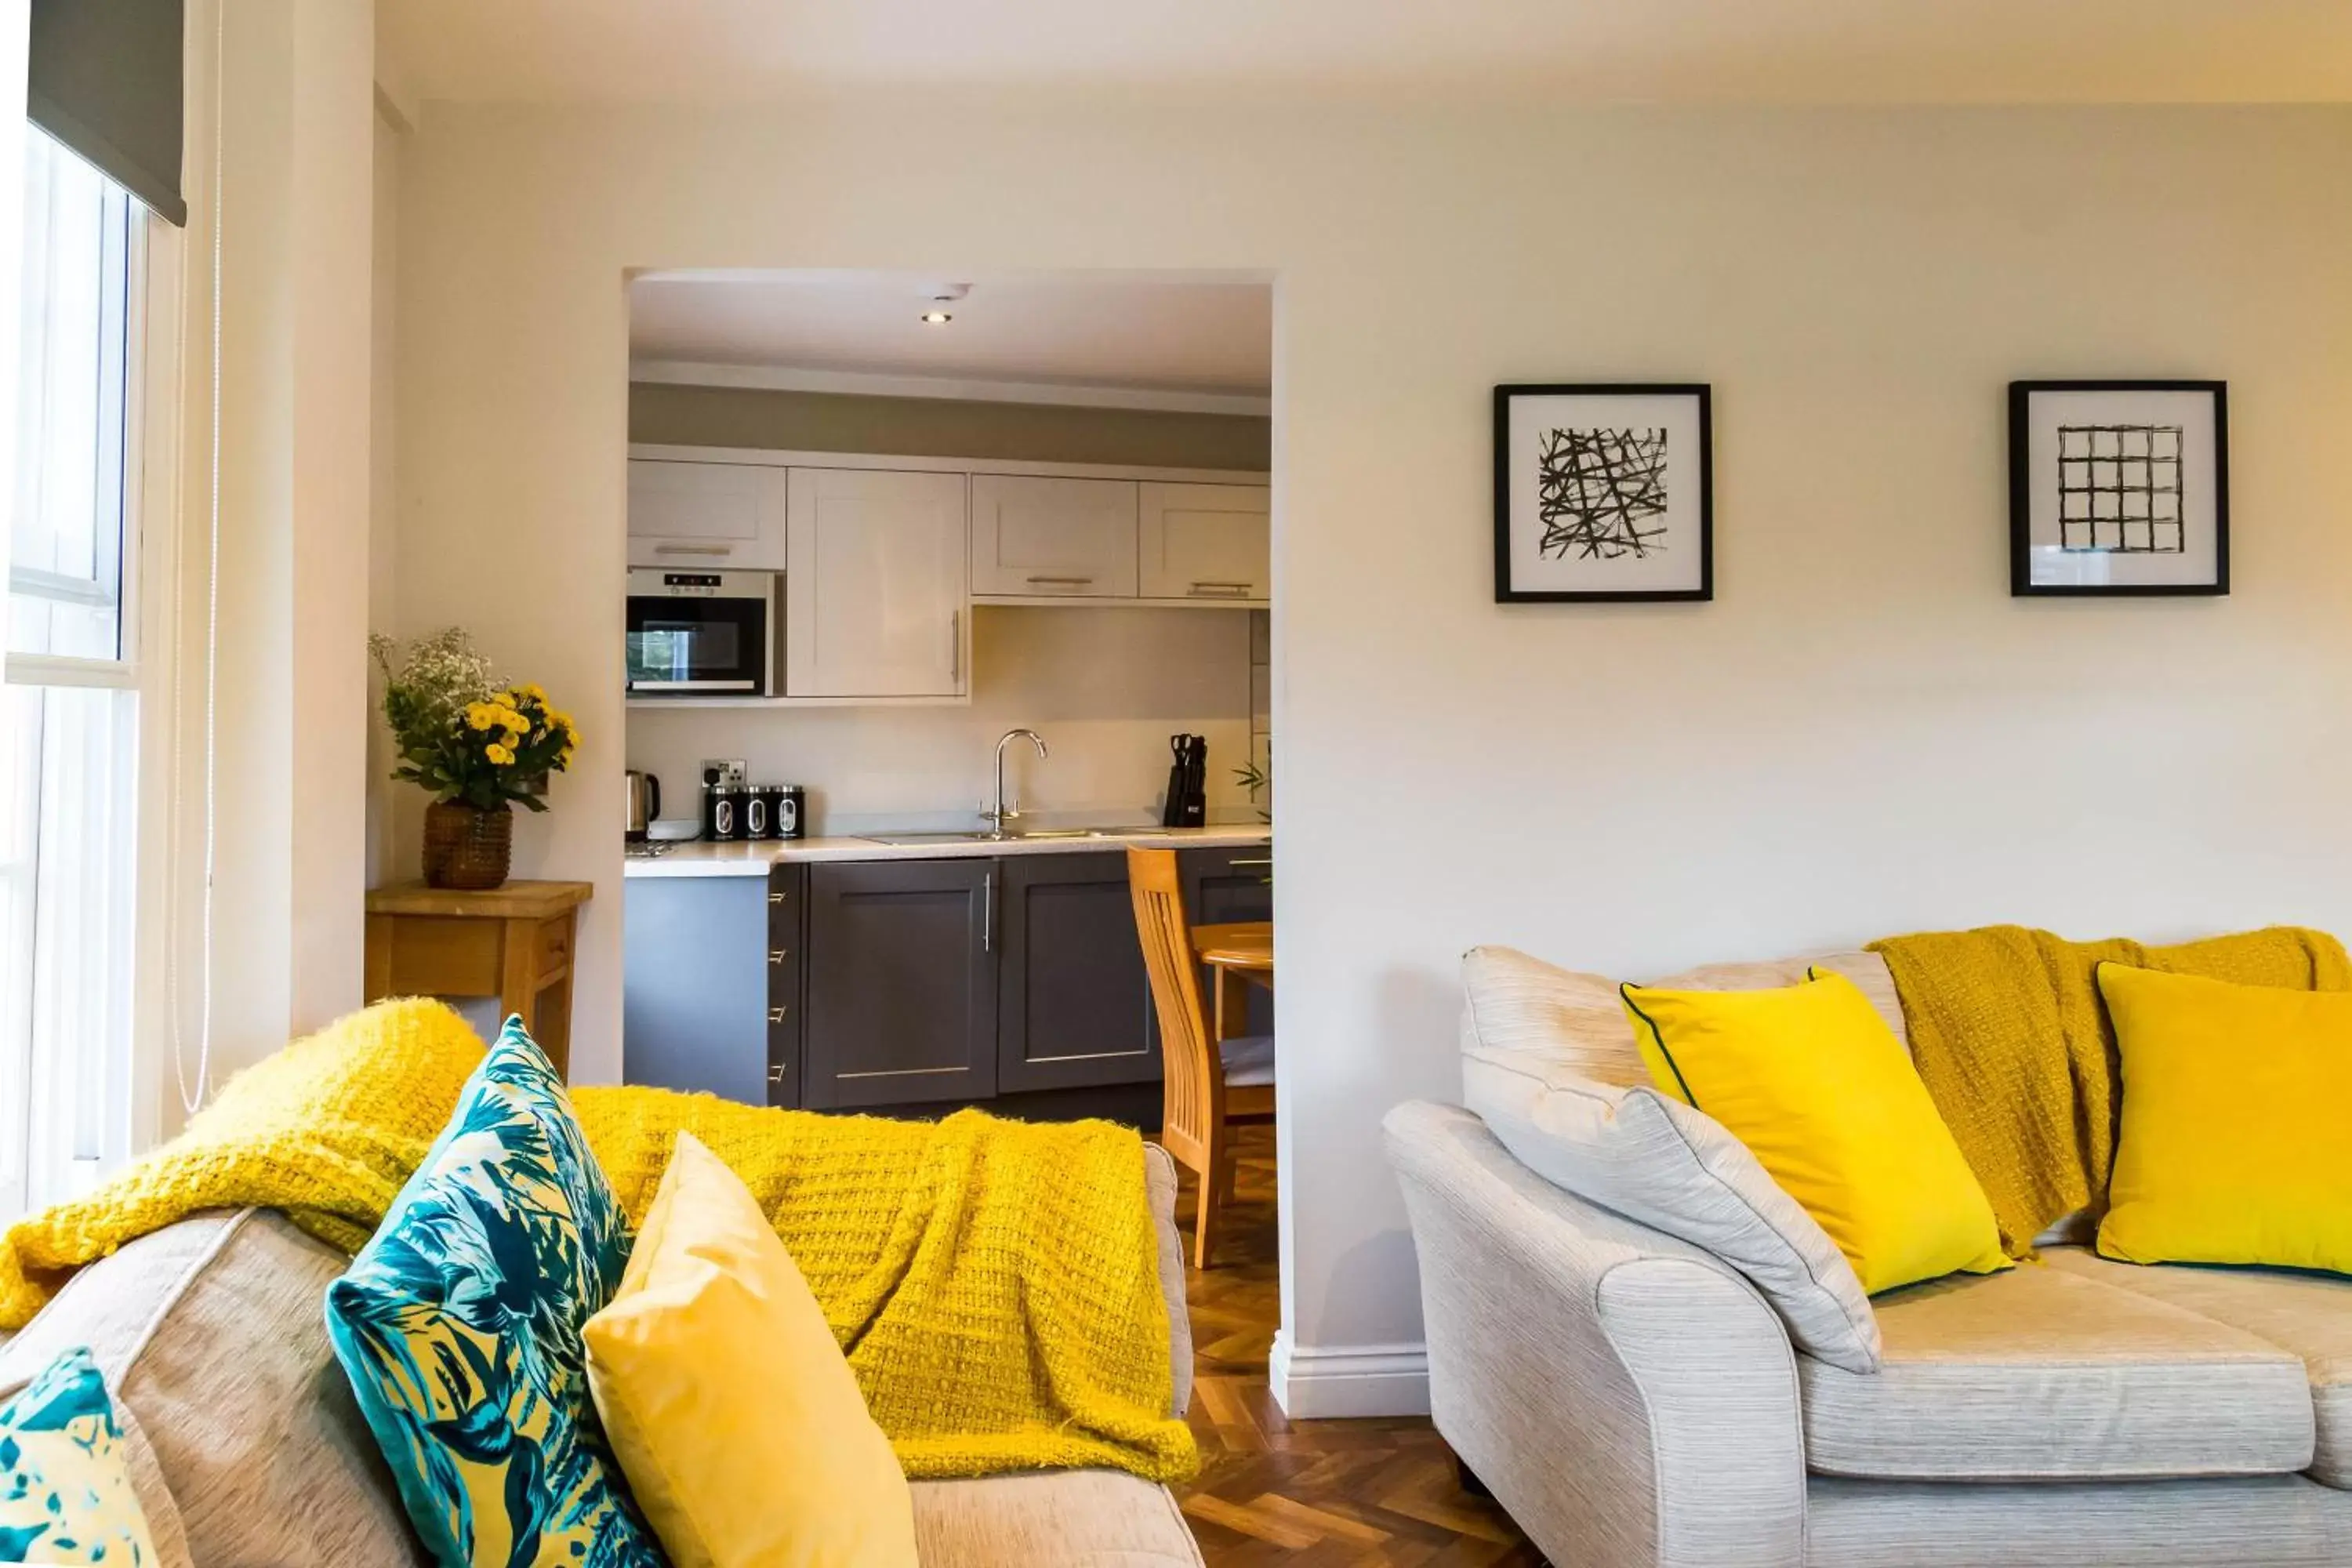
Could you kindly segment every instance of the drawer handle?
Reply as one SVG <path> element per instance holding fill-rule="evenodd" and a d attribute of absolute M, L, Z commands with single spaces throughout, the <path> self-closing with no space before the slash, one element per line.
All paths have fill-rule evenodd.
<path fill-rule="evenodd" d="M 788 949 L 780 948 L 769 951 L 768 961 L 772 965 L 782 965 L 786 962 L 788 955 Z"/>
<path fill-rule="evenodd" d="M 1203 581 L 1194 581 L 1190 585 L 1190 595 L 1193 596 L 1249 596 L 1254 585 L 1246 583 Z"/>
<path fill-rule="evenodd" d="M 767 901 L 771 906 L 781 905 L 786 901 L 788 894 L 779 891 L 774 891 L 768 894 Z"/>
<path fill-rule="evenodd" d="M 1030 575 L 1024 581 L 1032 585 L 1078 586 L 1089 585 L 1096 580 L 1091 576 L 1060 575 Z"/>
<path fill-rule="evenodd" d="M 768 1009 L 768 1020 L 771 1025 L 781 1025 L 784 1022 L 788 1008 L 782 1005 Z"/>
<path fill-rule="evenodd" d="M 654 547 L 653 552 L 658 555 L 722 557 L 732 554 L 733 545 L 703 545 L 661 544 Z"/>
<path fill-rule="evenodd" d="M 1270 858 L 1234 858 L 1227 863 L 1231 868 L 1271 868 L 1273 862 Z"/>
<path fill-rule="evenodd" d="M 779 1084 L 783 1080 L 785 1068 L 782 1063 L 770 1066 L 767 1081 L 771 1084 Z"/>

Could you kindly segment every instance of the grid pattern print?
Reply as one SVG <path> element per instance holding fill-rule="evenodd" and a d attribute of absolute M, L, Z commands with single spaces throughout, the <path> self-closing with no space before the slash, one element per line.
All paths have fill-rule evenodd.
<path fill-rule="evenodd" d="M 2186 547 L 2182 514 L 2182 426 L 2168 425 L 2102 425 L 2059 426 L 2060 547 L 2068 552 L 2183 552 Z"/>

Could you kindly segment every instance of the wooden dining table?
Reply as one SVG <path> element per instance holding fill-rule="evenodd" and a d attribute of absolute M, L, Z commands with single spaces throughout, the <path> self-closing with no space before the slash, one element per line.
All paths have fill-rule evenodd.
<path fill-rule="evenodd" d="M 1247 987 L 1253 984 L 1274 989 L 1274 926 L 1269 921 L 1196 925 L 1191 933 L 1197 958 L 1216 972 L 1213 1029 L 1217 1039 L 1232 1038 L 1246 1014 Z"/>

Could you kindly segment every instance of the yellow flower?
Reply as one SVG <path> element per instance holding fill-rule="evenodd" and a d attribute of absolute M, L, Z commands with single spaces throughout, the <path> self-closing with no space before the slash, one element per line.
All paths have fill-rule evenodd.
<path fill-rule="evenodd" d="M 547 693 L 536 683 L 526 683 L 517 689 L 518 695 L 545 704 L 548 700 Z"/>
<path fill-rule="evenodd" d="M 468 725 L 477 731 L 486 730 L 491 726 L 494 710 L 488 702 L 475 701 L 467 705 L 466 715 Z"/>
<path fill-rule="evenodd" d="M 567 770 L 574 753 L 574 747 L 567 746 L 557 756 L 554 765 L 558 770 Z"/>
<path fill-rule="evenodd" d="M 494 742 L 486 747 L 486 755 L 490 763 L 497 765 L 509 765 L 515 759 L 515 753 L 509 746 Z"/>

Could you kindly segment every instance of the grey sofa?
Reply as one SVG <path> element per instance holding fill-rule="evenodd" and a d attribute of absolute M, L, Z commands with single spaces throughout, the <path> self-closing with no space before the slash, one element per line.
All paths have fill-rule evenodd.
<path fill-rule="evenodd" d="M 89 1344 L 126 1413 L 132 1476 L 165 1568 L 410 1568 L 426 1563 L 325 1337 L 321 1293 L 348 1260 L 268 1210 L 201 1215 L 132 1243 L 75 1276 L 47 1308 L 0 1350 L 0 1396 L 14 1391 L 68 1345 Z M 1202 1558 L 1174 1500 L 1164 1488 L 1108 1470 L 1074 1470 L 913 1484 L 917 1535 L 925 1568 L 1121 1564 L 1121 1568 L 1199 1568 Z M 1147 1149 L 1149 1188 L 1159 1226 L 1160 1279 L 1168 1299 L 1177 1413 L 1189 1402 L 1192 1358 L 1180 1240 L 1171 1216 L 1176 1178 L 1166 1155 Z"/>
<path fill-rule="evenodd" d="M 1875 1373 L 1844 1371 L 1797 1351 L 1783 1320 L 1741 1271 L 1716 1255 L 1589 1202 L 1528 1169 L 1472 1110 L 1413 1102 L 1391 1111 L 1385 1129 L 1419 1254 L 1434 1423 L 1459 1457 L 1552 1560 L 1562 1564 L 1993 1568 L 1997 1565 L 2352 1564 L 2352 1281 L 2268 1271 L 2141 1268 L 2105 1261 L 2081 1246 L 2048 1245 L 2043 1264 L 1888 1291 L 1871 1302 L 1883 1346 Z M 1496 1068 L 1540 1074 L 1591 1069 L 1611 1015 L 1562 1003 L 1566 990 L 1548 1003 L 1563 1038 L 1548 1046 L 1539 1027 L 1465 1040 L 1474 1104 Z M 1780 964 L 1698 976 L 1700 984 L 1769 984 L 1789 976 Z"/>

